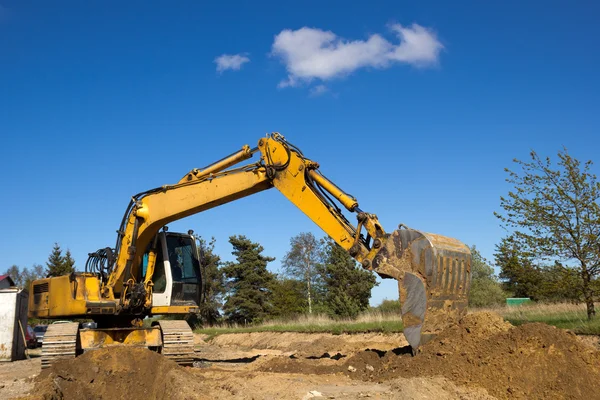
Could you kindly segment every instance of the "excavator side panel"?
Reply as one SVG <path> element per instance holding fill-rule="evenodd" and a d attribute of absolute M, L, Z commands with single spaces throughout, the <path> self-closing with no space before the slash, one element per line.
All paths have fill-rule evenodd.
<path fill-rule="evenodd" d="M 41 279 L 33 281 L 31 285 L 31 291 L 34 295 L 29 297 L 29 318 L 64 318 L 68 319 L 77 317 L 92 318 L 97 315 L 114 315 L 117 303 L 113 300 L 105 300 L 100 298 L 100 280 L 95 276 L 80 274 L 75 274 Z"/>

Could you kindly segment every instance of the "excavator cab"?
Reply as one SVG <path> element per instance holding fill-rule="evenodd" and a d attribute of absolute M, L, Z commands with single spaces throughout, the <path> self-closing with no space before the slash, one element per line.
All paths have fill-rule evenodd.
<path fill-rule="evenodd" d="M 153 307 L 162 306 L 199 306 L 201 301 L 202 283 L 198 253 L 195 240 L 192 235 L 166 231 L 168 232 L 159 232 L 156 250 L 157 255 L 152 279 L 154 284 L 152 294 L 152 303 Z M 147 271 L 147 256 L 144 256 L 142 271 L 145 277 Z"/>

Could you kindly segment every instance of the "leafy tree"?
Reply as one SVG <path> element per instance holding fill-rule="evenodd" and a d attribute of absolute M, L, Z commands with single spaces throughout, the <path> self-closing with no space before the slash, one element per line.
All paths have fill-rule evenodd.
<path fill-rule="evenodd" d="M 520 250 L 514 238 L 510 237 L 503 238 L 500 244 L 496 246 L 496 252 L 495 256 L 496 264 L 500 269 L 499 277 L 502 281 L 502 285 L 504 289 L 515 297 L 528 297 L 534 300 L 539 300 L 541 295 L 540 291 L 544 280 L 543 271 L 534 264 L 529 255 Z"/>
<path fill-rule="evenodd" d="M 505 303 L 506 295 L 503 291 L 500 284 L 494 275 L 494 270 L 476 248 L 474 245 L 470 248 L 472 257 L 471 272 L 471 284 L 469 294 L 469 305 L 477 307 L 483 307 Z"/>
<path fill-rule="evenodd" d="M 401 305 L 399 300 L 393 300 L 385 299 L 374 309 L 384 314 L 401 315 Z"/>
<path fill-rule="evenodd" d="M 594 281 L 600 272 L 600 207 L 598 203 L 600 196 L 600 184 L 590 170 L 592 162 L 588 161 L 582 165 L 579 161 L 568 154 L 567 149 L 558 153 L 557 167 L 553 165 L 550 158 L 542 159 L 533 150 L 530 154 L 531 162 L 513 160 L 521 170 L 517 172 L 506 169 L 509 175 L 506 181 L 515 186 L 514 190 L 509 192 L 507 197 L 501 197 L 501 205 L 505 213 L 495 213 L 504 227 L 514 231 L 513 237 L 519 246 L 527 253 L 540 260 L 557 261 L 570 265 L 578 271 L 582 296 L 586 304 L 588 319 L 595 317 L 594 296 L 596 295 Z"/>
<path fill-rule="evenodd" d="M 261 255 L 264 249 L 260 244 L 252 242 L 243 235 L 229 237 L 229 241 L 233 248 L 232 254 L 236 257 L 236 262 L 229 262 L 224 265 L 222 270 L 226 279 L 226 284 L 227 295 L 223 310 L 229 321 L 240 323 L 249 322 L 256 322 L 262 320 L 272 310 L 272 287 L 276 276 L 267 270 L 267 264 L 276 258 Z"/>
<path fill-rule="evenodd" d="M 224 277 L 222 272 L 219 267 L 221 263 L 220 257 L 214 253 L 214 247 L 215 241 L 214 236 L 209 243 L 200 236 L 196 236 L 198 247 L 200 254 L 200 264 L 203 283 L 202 290 L 202 297 L 203 301 L 200 307 L 200 315 L 203 322 L 210 324 L 214 324 L 221 318 L 220 309 L 222 306 L 222 298 L 225 290 L 224 285 Z"/>
<path fill-rule="evenodd" d="M 12 265 L 11 267 L 6 270 L 4 274 L 9 275 L 16 286 L 22 286 L 23 281 L 22 280 L 22 273 L 20 268 L 16 265 Z"/>
<path fill-rule="evenodd" d="M 539 298 L 546 301 L 562 301 L 567 300 L 578 303 L 583 298 L 580 283 L 580 277 L 576 269 L 566 267 L 558 262 L 556 262 L 552 265 L 540 268 L 542 277 L 542 280 L 538 294 Z"/>
<path fill-rule="evenodd" d="M 75 271 L 75 267 L 74 266 L 75 262 L 71 256 L 70 252 L 68 249 L 65 256 L 63 256 L 62 251 L 58 243 L 55 243 L 52 251 L 48 258 L 48 261 L 46 262 L 47 270 L 47 276 L 53 277 L 67 275 Z"/>
<path fill-rule="evenodd" d="M 576 269 L 566 267 L 559 262 L 549 265 L 536 265 L 530 256 L 519 250 L 512 236 L 502 239 L 501 244 L 497 246 L 496 265 L 501 268 L 500 276 L 503 288 L 516 297 L 528 297 L 534 300 L 553 301 L 559 301 L 568 300 L 576 302 L 583 298 L 579 282 L 580 278 Z"/>
<path fill-rule="evenodd" d="M 33 280 L 39 279 L 44 277 L 44 270 L 42 266 L 38 264 L 34 264 L 30 270 L 26 266 L 22 269 L 15 265 L 12 266 L 4 273 L 9 275 L 12 279 L 16 286 L 29 290 Z"/>
<path fill-rule="evenodd" d="M 24 288 L 30 290 L 31 284 L 34 280 L 40 279 L 45 277 L 45 272 L 43 266 L 39 264 L 34 264 L 31 269 L 25 268 L 23 270 L 22 276 Z"/>
<path fill-rule="evenodd" d="M 305 294 L 306 287 L 304 282 L 294 279 L 279 279 L 274 282 L 272 289 L 273 293 L 272 300 L 273 307 L 271 315 L 278 317 L 292 317 L 296 315 L 302 314 L 306 311 L 308 304 Z"/>
<path fill-rule="evenodd" d="M 323 277 L 326 291 L 325 298 L 326 305 L 331 315 L 342 317 L 355 317 L 359 312 L 368 308 L 371 295 L 371 291 L 377 284 L 374 274 L 359 267 L 356 261 L 340 246 L 329 238 L 324 240 L 324 263 L 321 267 L 321 273 Z"/>
<path fill-rule="evenodd" d="M 315 297 L 315 289 L 319 283 L 320 277 L 318 273 L 317 267 L 320 262 L 320 258 L 322 253 L 320 243 L 312 233 L 301 233 L 291 238 L 290 242 L 291 248 L 284 257 L 282 264 L 287 276 L 303 282 L 305 286 L 304 295 L 307 300 L 308 309 L 308 313 L 312 315 L 313 307 L 313 300 Z"/>

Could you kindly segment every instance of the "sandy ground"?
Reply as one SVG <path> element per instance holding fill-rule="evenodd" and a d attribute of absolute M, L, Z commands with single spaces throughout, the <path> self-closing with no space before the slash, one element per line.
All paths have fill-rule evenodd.
<path fill-rule="evenodd" d="M 565 359 L 565 367 L 593 369 L 598 356 L 599 341 L 597 337 L 578 338 L 536 326 L 526 329 L 508 327 L 499 322 L 490 330 L 489 320 L 472 320 L 468 330 L 458 331 L 454 335 L 464 335 L 455 343 L 465 343 L 460 349 L 454 349 L 452 340 L 444 338 L 417 357 L 412 357 L 400 351 L 406 343 L 402 335 L 365 334 L 344 335 L 279 333 L 234 334 L 218 336 L 209 341 L 201 335 L 196 336 L 196 361 L 193 367 L 180 367 L 158 355 L 143 349 L 110 349 L 94 351 L 40 374 L 39 350 L 34 351 L 32 359 L 0 364 L 0 399 L 26 398 L 31 399 L 170 399 L 336 399 L 461 399 L 466 400 L 506 398 L 600 398 L 600 394 L 588 391 L 585 397 L 556 385 L 554 392 L 539 392 L 524 393 L 516 380 L 506 391 L 499 381 L 503 378 L 498 371 L 498 388 L 492 381 L 495 372 L 520 359 L 538 362 L 544 370 L 528 372 L 531 377 L 556 381 L 556 376 L 548 375 L 547 360 L 555 365 L 556 374 L 565 374 L 559 361 L 566 356 L 577 358 Z M 482 343 L 499 355 L 495 358 L 477 352 Z M 478 376 L 487 374 L 492 378 L 478 380 Z M 515 376 L 528 375 L 521 369 Z M 540 344 L 547 338 L 556 342 Z M 527 354 L 519 355 L 520 349 L 527 349 Z M 589 379 L 596 379 L 597 371 L 592 373 Z M 484 326 L 483 331 L 477 331 L 477 324 Z M 509 369 L 503 373 L 511 379 Z M 521 348 L 509 348 L 515 343 Z"/>
<path fill-rule="evenodd" d="M 33 387 L 33 379 L 39 375 L 41 367 L 40 360 L 41 348 L 29 350 L 31 358 L 25 360 L 13 362 L 6 362 L 0 363 L 0 399 L 8 399 L 20 396 L 30 391 Z"/>
<path fill-rule="evenodd" d="M 196 346 L 197 360 L 193 367 L 184 368 L 187 380 L 196 378 L 198 391 L 187 390 L 190 382 L 180 384 L 187 389 L 180 398 L 191 399 L 310 399 L 314 398 L 333 399 L 419 399 L 488 399 L 485 390 L 458 387 L 443 377 L 398 379 L 384 382 L 365 382 L 353 379 L 351 371 L 326 374 L 266 372 L 261 370 L 271 361 L 304 358 L 319 366 L 337 365 L 343 360 L 359 351 L 375 348 L 385 351 L 406 344 L 402 335 L 363 334 L 351 335 L 303 334 L 278 334 L 265 333 L 259 334 L 222 335 L 207 343 L 201 335 L 196 336 Z M 40 373 L 40 359 L 38 350 L 33 352 L 32 359 L 0 364 L 0 399 L 15 399 L 27 396 L 34 387 L 34 380 Z M 128 394 L 123 394 L 121 398 L 133 398 Z"/>

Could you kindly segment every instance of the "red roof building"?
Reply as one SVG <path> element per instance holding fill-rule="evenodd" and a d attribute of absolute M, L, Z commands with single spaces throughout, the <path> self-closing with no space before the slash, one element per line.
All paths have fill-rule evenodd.
<path fill-rule="evenodd" d="M 0 289 L 9 288 L 7 287 L 15 286 L 14 282 L 10 276 L 8 275 L 0 275 Z"/>

